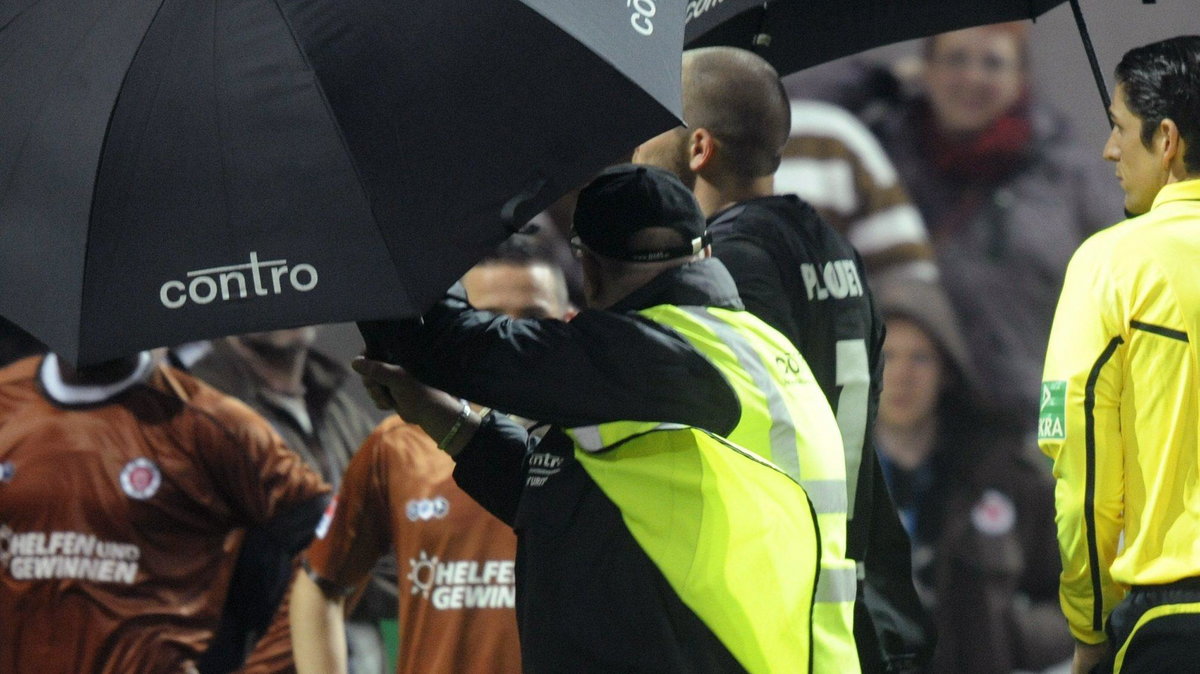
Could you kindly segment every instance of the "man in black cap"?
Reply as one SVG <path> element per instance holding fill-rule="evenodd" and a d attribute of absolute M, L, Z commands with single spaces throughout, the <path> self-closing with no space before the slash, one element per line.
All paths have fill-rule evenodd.
<path fill-rule="evenodd" d="M 624 165 L 605 171 L 580 193 L 573 222 L 589 306 L 570 321 L 512 319 L 474 310 L 454 290 L 419 321 L 393 326 L 389 349 L 398 366 L 364 359 L 355 363 L 377 403 L 422 426 L 457 462 L 454 477 L 463 490 L 518 530 L 517 610 L 527 671 L 751 672 L 810 671 L 811 610 L 817 567 L 816 517 L 794 473 L 845 479 L 836 422 L 807 366 L 787 339 L 743 309 L 730 276 L 707 252 L 704 217 L 681 181 L 662 169 Z M 452 394 L 551 425 L 540 443 L 499 414 L 478 415 Z"/>

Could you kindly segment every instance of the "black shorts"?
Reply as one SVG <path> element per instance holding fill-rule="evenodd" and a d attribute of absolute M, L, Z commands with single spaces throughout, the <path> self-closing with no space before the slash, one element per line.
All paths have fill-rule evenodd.
<path fill-rule="evenodd" d="M 1185 579 L 1164 585 L 1134 586 L 1126 598 L 1114 608 L 1106 624 L 1106 631 L 1113 649 L 1111 665 L 1113 672 L 1154 672 L 1171 673 L 1200 671 L 1200 659 L 1197 655 L 1197 648 L 1200 643 L 1200 577 Z"/>

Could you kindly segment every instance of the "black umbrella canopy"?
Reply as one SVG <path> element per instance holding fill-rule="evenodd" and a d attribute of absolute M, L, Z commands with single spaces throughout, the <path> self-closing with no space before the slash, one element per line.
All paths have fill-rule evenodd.
<path fill-rule="evenodd" d="M 187 340 L 310 324 L 418 314 L 465 270 L 527 219 L 643 140 L 678 123 L 683 6 L 652 0 L 184 0 L 17 0 L 0 7 L 0 263 L 0 311 L 70 360 L 82 365 Z"/>
<path fill-rule="evenodd" d="M 734 46 L 756 51 L 773 65 L 783 75 L 872 48 L 967 27 L 1037 17 L 1067 0 L 687 0 L 685 43 L 689 48 L 720 45 Z"/>

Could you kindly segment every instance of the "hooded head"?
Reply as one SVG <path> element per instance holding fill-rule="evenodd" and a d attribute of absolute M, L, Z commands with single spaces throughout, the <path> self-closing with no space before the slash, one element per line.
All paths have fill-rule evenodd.
<path fill-rule="evenodd" d="M 876 298 L 887 326 L 887 337 L 884 347 L 884 382 L 879 411 L 880 422 L 901 425 L 913 424 L 926 419 L 982 409 L 965 341 L 948 298 L 939 283 L 915 279 L 891 279 L 876 288 Z"/>

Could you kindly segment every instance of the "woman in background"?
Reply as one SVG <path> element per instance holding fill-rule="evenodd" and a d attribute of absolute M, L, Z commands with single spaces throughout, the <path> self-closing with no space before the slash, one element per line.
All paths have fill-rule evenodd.
<path fill-rule="evenodd" d="M 879 303 L 887 325 L 884 380 L 875 432 L 880 464 L 902 520 L 912 540 L 914 578 L 919 592 L 934 618 L 938 636 L 932 671 L 949 673 L 1002 672 L 1042 669 L 1071 658 L 1072 641 L 1058 606 L 1057 587 L 1060 568 L 1053 517 L 1053 486 L 1048 467 L 1024 433 L 1002 422 L 980 400 L 952 310 L 939 285 L 913 279 L 896 281 L 879 287 Z"/>

